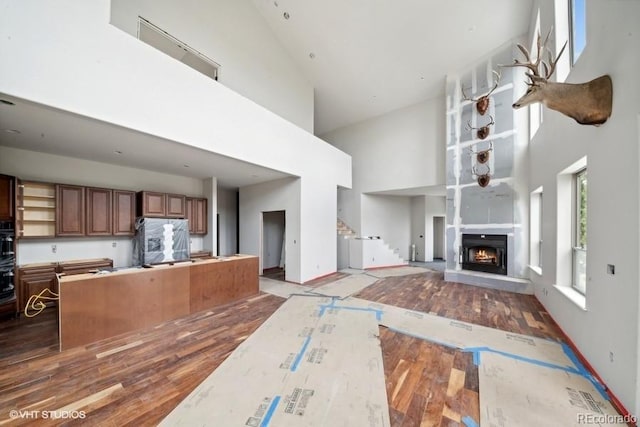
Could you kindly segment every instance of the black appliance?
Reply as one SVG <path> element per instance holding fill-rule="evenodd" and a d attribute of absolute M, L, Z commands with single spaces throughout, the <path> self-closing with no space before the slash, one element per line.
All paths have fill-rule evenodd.
<path fill-rule="evenodd" d="M 14 301 L 16 298 L 14 279 L 15 263 L 15 234 L 13 222 L 5 221 L 0 221 L 0 305 Z"/>

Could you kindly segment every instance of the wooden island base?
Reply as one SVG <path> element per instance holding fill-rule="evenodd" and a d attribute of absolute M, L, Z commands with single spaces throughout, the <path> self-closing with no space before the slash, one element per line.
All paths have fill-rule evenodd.
<path fill-rule="evenodd" d="M 107 273 L 84 274 L 59 278 L 59 326 L 60 350 L 64 350 L 139 329 L 148 328 L 164 322 L 224 304 L 259 293 L 258 268 L 258 258 L 254 256 L 238 255 L 222 259 L 211 259 L 168 265 L 160 265 L 149 268 L 135 268 Z"/>

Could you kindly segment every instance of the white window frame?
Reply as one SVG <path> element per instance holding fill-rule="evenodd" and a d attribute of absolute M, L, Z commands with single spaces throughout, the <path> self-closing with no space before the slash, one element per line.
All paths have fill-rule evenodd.
<path fill-rule="evenodd" d="M 581 241 L 581 227 L 582 213 L 580 208 L 582 191 L 588 192 L 587 177 L 587 168 L 582 168 L 573 175 L 573 236 L 572 261 L 572 287 L 581 294 L 586 294 L 586 282 L 587 242 L 586 244 L 587 229 L 584 230 L 585 236 L 585 241 Z M 587 211 L 588 207 L 588 198 L 586 194 L 587 200 L 587 207 L 585 207 L 585 228 L 588 217 Z M 584 190 L 581 184 L 583 175 L 584 177 Z"/>
<path fill-rule="evenodd" d="M 569 30 L 569 54 L 571 66 L 574 66 L 577 61 L 586 47 L 587 43 L 587 27 L 586 22 L 587 4 L 586 0 L 568 0 Z M 581 2 L 584 9 L 584 22 L 582 25 L 582 29 L 584 33 L 584 45 L 580 51 L 581 52 L 576 52 L 576 35 L 575 31 L 579 29 L 576 23 L 575 8 L 576 10 L 575 3 L 577 1 Z"/>

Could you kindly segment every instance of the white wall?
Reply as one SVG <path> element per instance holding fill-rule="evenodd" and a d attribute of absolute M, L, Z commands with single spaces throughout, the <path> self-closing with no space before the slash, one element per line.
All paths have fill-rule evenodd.
<path fill-rule="evenodd" d="M 353 157 L 353 185 L 363 193 L 444 184 L 445 180 L 445 120 L 442 113 L 444 106 L 444 98 L 434 98 L 421 103 L 391 112 L 385 115 L 327 133 L 320 137 Z"/>
<path fill-rule="evenodd" d="M 200 1 L 196 0 L 173 1 L 169 0 L 111 0 L 111 23 L 137 38 L 138 15 L 146 19 L 188 45 L 220 64 L 219 81 L 226 86 L 312 133 L 314 110 L 313 87 L 302 75 L 257 10 L 250 2 L 229 0 Z"/>
<path fill-rule="evenodd" d="M 600 127 L 578 125 L 574 120 L 554 111 L 545 109 L 543 123 L 530 145 L 530 192 L 543 185 L 544 190 L 543 221 L 542 275 L 532 274 L 536 295 L 561 327 L 565 331 L 612 391 L 632 413 L 640 414 L 640 401 L 638 353 L 640 329 L 639 262 L 639 175 L 638 171 L 639 149 L 638 122 L 640 85 L 636 73 L 640 66 L 640 32 L 637 25 L 640 20 L 640 2 L 616 0 L 607 2 L 587 1 L 587 47 L 568 76 L 568 82 L 584 82 L 607 73 L 613 80 L 613 112 L 609 121 Z M 557 174 L 584 156 L 587 156 L 589 178 L 588 197 L 588 241 L 586 311 L 579 307 L 563 294 L 554 289 L 552 285 L 567 286 L 556 270 L 557 245 L 558 223 L 567 212 L 558 212 Z M 553 25 L 553 2 L 540 0 L 543 31 Z M 616 275 L 607 274 L 607 264 L 615 264 Z"/>
<path fill-rule="evenodd" d="M 226 87 L 187 67 L 109 24 L 110 2 L 103 0 L 84 2 L 66 0 L 50 3 L 28 0 L 17 3 L 5 0 L 0 0 L 0 51 L 12 60 L 12 67 L 0 67 L 0 92 L 13 96 L 118 125 L 300 177 L 302 182 L 290 214 L 298 218 L 293 224 L 300 235 L 299 245 L 306 245 L 305 250 L 288 250 L 296 259 L 287 263 L 293 281 L 303 281 L 315 276 L 334 272 L 336 267 L 336 252 L 335 229 L 337 186 L 351 187 L 351 157 L 297 126 Z M 259 235 L 250 230 L 241 234 L 241 247 L 253 250 L 259 246 Z M 248 223 L 240 222 L 240 228 L 253 227 L 255 220 L 252 216 Z M 250 235 L 254 242 L 247 242 L 243 235 Z M 299 218 L 305 218 L 303 226 Z"/>
<path fill-rule="evenodd" d="M 183 194 L 188 196 L 203 197 L 203 181 L 198 179 L 112 165 L 108 164 L 4 147 L 0 146 L 0 171 L 5 174 L 16 176 L 24 180 L 29 180 L 137 191 L 143 190 Z M 111 237 L 88 237 L 79 239 L 69 238 L 39 239 L 21 239 L 18 246 L 17 264 L 21 264 L 107 257 L 114 260 L 114 266 L 118 267 L 131 265 L 132 249 L 131 238 L 119 236 Z M 191 239 L 191 251 L 203 249 L 203 238 L 194 236 Z M 210 204 L 207 209 L 215 214 L 215 207 Z M 52 245 L 56 245 L 56 252 L 52 252 Z"/>
<path fill-rule="evenodd" d="M 426 224 L 427 220 L 425 213 L 425 196 L 416 196 L 410 198 L 411 204 L 411 239 L 410 244 L 416 246 L 415 261 L 425 261 L 426 248 L 427 244 L 425 237 Z M 411 252 L 410 255 L 408 259 L 411 260 Z"/>
<path fill-rule="evenodd" d="M 360 235 L 379 235 L 393 248 L 397 248 L 404 259 L 408 259 L 411 241 L 411 203 L 409 197 L 397 197 L 366 195 L 365 193 L 445 184 L 445 120 L 442 113 L 444 106 L 444 98 L 435 98 L 350 126 L 324 134 L 322 138 L 353 157 L 353 189 L 340 189 L 338 196 L 338 216 L 342 219 Z"/>
<path fill-rule="evenodd" d="M 285 253 L 285 280 L 295 282 L 302 282 L 301 276 L 300 253 L 301 249 L 300 228 L 300 203 L 301 179 L 287 178 L 270 182 L 240 188 L 239 201 L 240 222 L 242 226 L 240 233 L 240 253 L 260 256 L 263 245 L 263 232 L 262 225 L 264 212 L 277 211 L 285 211 L 285 230 L 286 234 Z M 264 267 L 261 258 L 259 268 L 261 274 Z"/>
<path fill-rule="evenodd" d="M 396 196 L 362 195 L 362 236 L 380 236 L 389 247 L 405 260 L 409 260 L 409 255 L 411 240 L 411 198 L 407 196 Z"/>

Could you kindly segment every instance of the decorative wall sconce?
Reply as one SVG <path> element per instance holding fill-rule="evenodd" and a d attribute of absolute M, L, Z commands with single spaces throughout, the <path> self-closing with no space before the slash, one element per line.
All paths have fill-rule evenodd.
<path fill-rule="evenodd" d="M 470 101 L 476 104 L 476 110 L 480 115 L 484 115 L 487 111 L 489 107 L 490 102 L 489 97 L 492 93 L 498 86 L 501 78 L 501 73 L 499 73 L 494 70 L 493 73 L 495 76 L 495 82 L 493 88 L 486 94 L 477 98 L 471 98 L 466 95 L 463 88 L 461 88 L 463 97 L 463 100 Z"/>
<path fill-rule="evenodd" d="M 490 116 L 490 122 L 483 126 L 478 128 L 474 127 L 472 127 L 470 122 L 469 120 L 466 127 L 470 130 L 477 130 L 476 134 L 477 138 L 483 140 L 487 138 L 487 137 L 490 133 L 490 126 L 494 125 L 495 123 L 493 116 Z"/>

